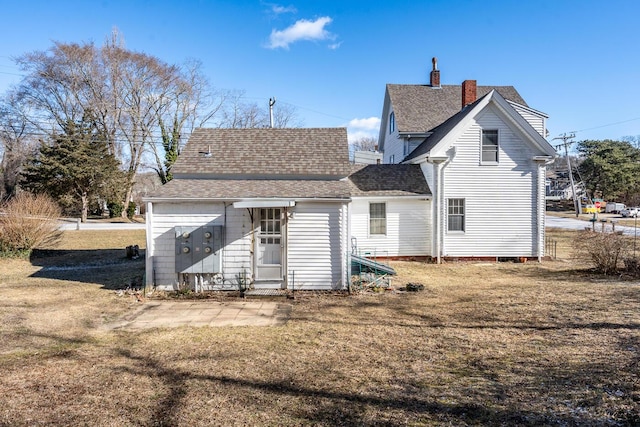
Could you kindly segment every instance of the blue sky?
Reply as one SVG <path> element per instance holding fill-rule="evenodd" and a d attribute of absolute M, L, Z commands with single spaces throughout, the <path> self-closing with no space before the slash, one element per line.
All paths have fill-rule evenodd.
<path fill-rule="evenodd" d="M 442 84 L 459 84 L 466 79 L 476 79 L 479 85 L 514 85 L 530 106 L 548 114 L 549 139 L 575 130 L 577 139 L 619 138 L 640 133 L 640 1 L 547 0 L 461 1 L 449 0 L 395 1 L 160 1 L 16 1 L 0 0 L 2 23 L 0 29 L 0 93 L 21 78 L 11 58 L 30 51 L 48 49 L 53 41 L 102 43 L 115 25 L 123 35 L 128 49 L 149 53 L 169 63 L 181 63 L 192 57 L 202 61 L 204 72 L 216 88 L 244 90 L 248 101 L 264 104 L 267 110 L 269 97 L 294 105 L 305 127 L 348 126 L 350 138 L 368 134 L 376 135 L 386 83 L 427 84 L 432 57 L 437 55 Z"/>

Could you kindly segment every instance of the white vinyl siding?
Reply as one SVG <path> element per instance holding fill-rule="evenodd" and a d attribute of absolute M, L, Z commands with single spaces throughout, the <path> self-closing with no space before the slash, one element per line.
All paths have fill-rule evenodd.
<path fill-rule="evenodd" d="M 494 107 L 490 106 L 478 115 L 476 119 L 458 139 L 455 144 L 455 156 L 444 168 L 444 199 L 465 199 L 465 233 L 444 233 L 443 256 L 502 256 L 506 257 L 533 256 L 537 250 L 535 213 L 538 205 L 536 196 L 537 166 L 531 159 L 536 154 L 528 143 L 521 140 L 520 134 L 508 125 Z M 479 167 L 480 159 L 480 151 L 478 147 L 482 129 L 498 129 L 500 137 L 499 152 L 500 163 L 495 167 Z M 447 226 L 444 222 L 445 231 Z"/>
<path fill-rule="evenodd" d="M 178 276 L 175 272 L 175 226 L 195 226 L 214 225 L 225 226 L 223 241 L 227 243 L 222 250 L 222 266 L 224 278 L 231 279 L 240 274 L 246 274 L 251 277 L 251 261 L 250 256 L 251 238 L 250 234 L 251 222 L 246 209 L 235 209 L 231 206 L 227 206 L 226 222 L 224 215 L 225 209 L 223 203 L 172 203 L 154 202 L 153 206 L 152 225 L 153 253 L 149 254 L 153 259 L 153 270 L 146 275 L 152 275 L 156 283 L 160 289 L 170 290 L 175 289 L 178 281 Z"/>
<path fill-rule="evenodd" d="M 397 133 L 391 135 L 386 135 L 385 137 L 383 157 L 383 164 L 398 163 L 404 158 L 403 153 L 403 146 L 404 142 L 399 138 Z"/>
<path fill-rule="evenodd" d="M 431 256 L 431 229 L 430 225 L 431 211 L 431 202 L 427 200 L 393 198 L 385 199 L 387 230 L 387 235 L 370 235 L 369 230 L 369 203 L 375 201 L 365 198 L 354 198 L 351 205 L 351 234 L 360 254 L 369 254 L 373 256 Z"/>
<path fill-rule="evenodd" d="M 290 283 L 289 288 L 295 276 L 295 289 L 331 289 L 342 288 L 343 282 L 343 268 L 342 258 L 344 254 L 343 247 L 345 235 L 341 229 L 346 226 L 343 211 L 347 206 L 339 203 L 298 203 L 293 210 L 293 214 L 288 223 L 288 275 Z"/>
<path fill-rule="evenodd" d="M 519 114 L 543 137 L 546 138 L 546 119 L 544 115 L 538 113 L 531 109 L 509 102 Z"/>

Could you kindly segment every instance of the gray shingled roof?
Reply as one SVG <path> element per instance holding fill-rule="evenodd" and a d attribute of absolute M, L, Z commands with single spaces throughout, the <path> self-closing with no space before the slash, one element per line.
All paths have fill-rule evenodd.
<path fill-rule="evenodd" d="M 174 179 L 147 197 L 152 198 L 181 199 L 222 199 L 277 198 L 318 198 L 347 199 L 351 196 L 413 196 L 417 195 L 430 196 L 431 192 L 419 165 L 403 164 L 382 164 L 378 165 L 350 165 L 351 174 L 347 180 L 293 180 L 281 179 L 273 180 L 249 179 Z"/>
<path fill-rule="evenodd" d="M 278 175 L 309 176 L 333 176 L 346 177 L 348 173 L 348 145 L 346 128 L 232 129 L 198 128 L 193 132 L 172 169 L 173 174 L 257 175 L 261 176 Z"/>
<path fill-rule="evenodd" d="M 426 138 L 423 142 L 406 157 L 402 160 L 404 162 L 420 156 L 427 153 L 441 141 L 457 124 L 465 118 L 472 110 L 486 95 L 484 95 L 471 104 L 468 105 L 463 109 L 432 130 L 434 132 Z"/>
<path fill-rule="evenodd" d="M 462 90 L 462 85 L 443 85 L 439 88 L 428 85 L 387 84 L 387 89 L 394 112 L 397 130 L 401 132 L 410 132 L 423 133 L 431 130 L 441 124 L 461 110 Z M 477 97 L 481 98 L 495 88 L 505 99 L 527 106 L 525 102 L 513 86 L 477 86 Z"/>
<path fill-rule="evenodd" d="M 346 180 L 253 180 L 201 179 L 173 179 L 148 197 L 153 198 L 182 199 L 225 199 L 229 200 L 255 198 L 329 198 L 348 199 L 350 188 Z"/>
<path fill-rule="evenodd" d="M 427 196 L 432 194 L 419 165 L 405 164 L 377 164 L 375 165 L 352 165 L 353 171 L 349 178 L 351 193 L 353 197 L 364 196 L 396 196 L 423 195 Z"/>

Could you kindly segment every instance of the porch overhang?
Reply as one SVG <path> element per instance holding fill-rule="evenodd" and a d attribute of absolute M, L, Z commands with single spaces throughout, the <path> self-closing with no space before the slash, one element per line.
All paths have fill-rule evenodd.
<path fill-rule="evenodd" d="M 293 200 L 287 199 L 253 199 L 251 200 L 245 200 L 234 202 L 233 205 L 234 208 L 273 208 L 292 207 L 297 203 Z"/>

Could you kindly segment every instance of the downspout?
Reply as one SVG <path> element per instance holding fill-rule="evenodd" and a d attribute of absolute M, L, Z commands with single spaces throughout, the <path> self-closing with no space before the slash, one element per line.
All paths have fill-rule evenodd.
<path fill-rule="evenodd" d="M 435 213 L 435 219 L 434 223 L 435 227 L 435 243 L 436 260 L 437 264 L 442 264 L 442 242 L 443 238 L 442 221 L 442 207 L 444 202 L 443 195 L 443 186 L 442 182 L 443 178 L 443 167 L 444 159 L 433 159 L 432 161 L 436 168 L 435 174 L 436 184 Z"/>
<path fill-rule="evenodd" d="M 345 204 L 346 216 L 346 237 L 345 241 L 343 245 L 343 250 L 346 255 L 342 257 L 346 265 L 343 268 L 343 289 L 350 289 L 351 273 L 351 252 L 350 248 L 352 231 L 351 230 L 351 200 Z"/>
<path fill-rule="evenodd" d="M 146 208 L 146 216 L 145 220 L 146 224 L 146 250 L 145 273 L 146 275 L 145 286 L 150 286 L 155 285 L 155 276 L 153 259 L 154 255 L 153 232 L 153 203 L 148 200 Z"/>

